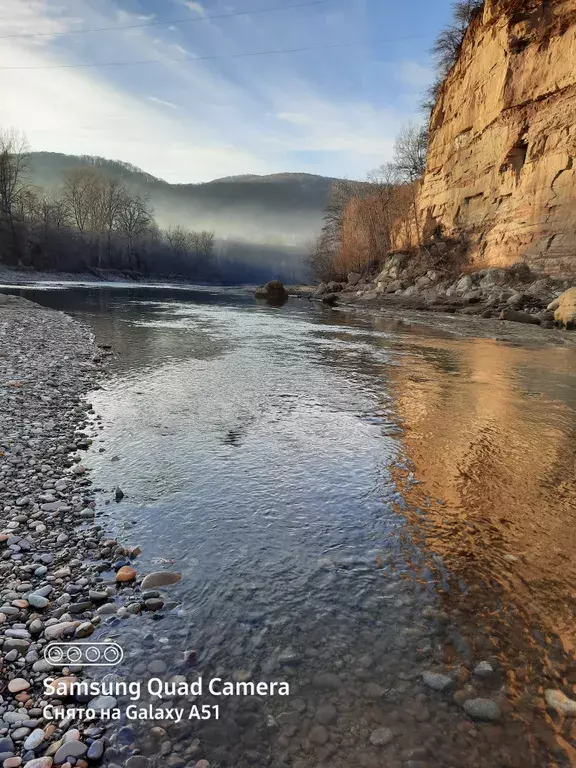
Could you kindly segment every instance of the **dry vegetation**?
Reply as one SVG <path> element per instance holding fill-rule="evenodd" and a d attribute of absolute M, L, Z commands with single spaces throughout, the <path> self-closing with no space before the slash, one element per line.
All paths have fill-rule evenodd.
<path fill-rule="evenodd" d="M 426 165 L 427 130 L 422 126 L 407 125 L 401 132 L 396 140 L 393 160 L 372 172 L 365 183 L 343 181 L 335 183 L 332 197 L 326 212 L 324 229 L 316 242 L 309 262 L 316 277 L 323 281 L 344 279 L 349 272 L 363 272 L 382 261 L 389 251 L 399 248 L 417 248 L 422 242 L 422 228 L 418 213 L 417 198 L 418 188 Z"/>
<path fill-rule="evenodd" d="M 314 276 L 322 282 L 345 280 L 349 272 L 365 273 L 373 271 L 391 250 L 413 251 L 415 261 L 426 262 L 439 269 L 438 250 L 427 248 L 425 241 L 442 234 L 437 232 L 426 232 L 425 222 L 419 220 L 418 192 L 425 171 L 428 140 L 428 126 L 407 125 L 402 129 L 395 142 L 393 159 L 370 174 L 366 183 L 340 181 L 334 185 L 333 195 L 326 211 L 324 228 L 315 243 L 309 260 Z M 440 32 L 432 50 L 437 66 L 437 79 L 427 93 L 423 107 L 428 119 L 436 102 L 444 79 L 458 59 L 469 23 L 484 5 L 483 0 L 459 0 L 453 4 L 453 22 Z M 458 266 L 462 266 L 461 242 L 455 252 Z M 448 248 L 442 252 L 447 263 L 454 249 Z"/>

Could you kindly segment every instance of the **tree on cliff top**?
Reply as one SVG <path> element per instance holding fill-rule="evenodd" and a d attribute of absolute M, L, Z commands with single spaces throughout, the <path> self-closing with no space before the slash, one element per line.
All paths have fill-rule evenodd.
<path fill-rule="evenodd" d="M 484 0 L 457 0 L 452 7 L 452 23 L 440 31 L 432 48 L 431 52 L 437 64 L 437 76 L 434 82 L 427 91 L 422 107 L 429 114 L 435 106 L 443 81 L 458 59 L 466 32 L 471 21 L 475 15 L 484 6 Z"/>

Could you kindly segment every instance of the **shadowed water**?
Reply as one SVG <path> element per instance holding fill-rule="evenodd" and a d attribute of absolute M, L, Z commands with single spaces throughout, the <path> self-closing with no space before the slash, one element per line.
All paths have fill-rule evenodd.
<path fill-rule="evenodd" d="M 109 376 L 91 399 L 104 422 L 88 458 L 107 524 L 122 540 L 140 547 L 139 572 L 170 568 L 183 574 L 181 583 L 161 591 L 167 602 L 162 611 L 106 620 L 105 635 L 118 638 L 128 654 L 124 674 L 146 678 L 156 674 L 291 683 L 291 697 L 220 698 L 221 721 L 162 724 L 165 734 L 133 724 L 107 756 L 115 764 L 131 754 L 131 740 L 160 764 L 184 768 L 204 756 L 212 765 L 347 766 L 422 768 L 576 765 L 573 719 L 562 719 L 544 706 L 544 689 L 553 688 L 574 696 L 574 652 L 576 353 L 566 348 L 521 348 L 485 340 L 445 338 L 419 327 L 348 315 L 295 300 L 282 307 L 269 307 L 235 291 L 89 288 L 26 292 L 38 302 L 77 313 L 114 352 Z M 502 716 L 489 724 L 469 719 L 461 704 L 475 697 L 497 701 Z M 432 690 L 421 681 L 425 671 L 446 672 L 454 681 L 444 693 Z M 494 671 L 485 678 L 473 673 L 479 662 L 488 660 Z M 196 666 L 183 665 L 183 651 L 196 650 Z M 111 501 L 117 484 L 127 494 L 119 505 Z"/>

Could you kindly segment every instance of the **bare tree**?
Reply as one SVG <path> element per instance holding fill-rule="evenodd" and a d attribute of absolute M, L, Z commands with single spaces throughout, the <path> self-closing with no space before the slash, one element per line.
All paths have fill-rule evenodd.
<path fill-rule="evenodd" d="M 432 49 L 432 53 L 437 62 L 441 76 L 445 76 L 456 62 L 460 54 L 464 38 L 468 27 L 475 14 L 484 6 L 484 0 L 459 0 L 452 5 L 453 23 L 443 29 L 438 35 Z"/>
<path fill-rule="evenodd" d="M 0 131 L 0 229 L 6 228 L 10 234 L 11 243 L 16 262 L 22 257 L 22 251 L 17 224 L 17 210 L 23 206 L 23 198 L 28 191 L 27 176 L 29 169 L 29 150 L 25 136 L 12 129 L 7 131 Z"/>
<path fill-rule="evenodd" d="M 81 235 L 98 229 L 99 207 L 98 196 L 99 198 L 100 176 L 96 170 L 89 168 L 76 168 L 66 174 L 61 192 L 60 198 L 75 226 Z"/>
<path fill-rule="evenodd" d="M 410 187 L 412 194 L 412 200 L 414 220 L 418 245 L 421 243 L 421 230 L 418 210 L 417 191 L 419 183 L 425 173 L 428 144 L 428 131 L 426 127 L 409 124 L 402 128 L 395 142 L 394 149 L 394 157 L 392 163 L 400 181 Z"/>
<path fill-rule="evenodd" d="M 127 257 L 129 265 L 132 265 L 133 258 L 135 257 L 137 267 L 139 266 L 138 257 L 135 253 L 134 248 L 135 243 L 144 238 L 150 231 L 153 220 L 153 213 L 149 206 L 149 199 L 138 195 L 132 196 L 126 193 L 124 202 L 118 214 L 118 225 L 121 232 L 125 237 L 127 245 Z"/>

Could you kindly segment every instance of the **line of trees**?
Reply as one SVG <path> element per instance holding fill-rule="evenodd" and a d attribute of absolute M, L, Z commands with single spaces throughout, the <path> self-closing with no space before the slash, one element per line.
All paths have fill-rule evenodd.
<path fill-rule="evenodd" d="M 67 173 L 58 189 L 48 192 L 31 184 L 27 142 L 20 133 L 12 131 L 0 131 L 0 261 L 9 266 L 42 270 L 81 272 L 88 270 L 119 270 L 125 272 L 183 276 L 207 281 L 215 276 L 216 268 L 214 263 L 215 239 L 213 232 L 197 232 L 180 227 L 173 227 L 163 231 L 158 227 L 148 198 L 134 192 L 119 180 L 107 177 L 99 168 L 79 167 Z"/>

